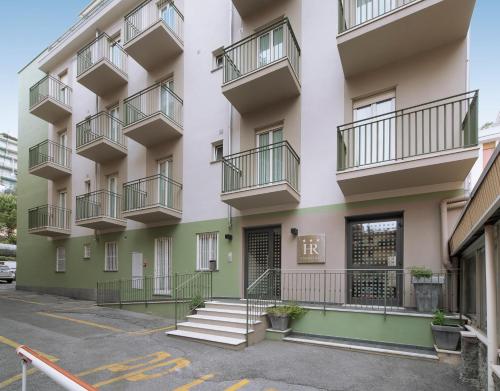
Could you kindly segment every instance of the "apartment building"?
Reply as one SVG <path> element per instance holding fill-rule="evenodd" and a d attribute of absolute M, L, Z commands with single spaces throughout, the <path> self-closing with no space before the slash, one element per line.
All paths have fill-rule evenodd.
<path fill-rule="evenodd" d="M 7 133 L 0 133 L 0 192 L 12 191 L 16 188 L 17 178 L 17 138 Z"/>
<path fill-rule="evenodd" d="M 20 72 L 20 144 L 19 253 L 18 288 L 94 299 L 97 281 L 139 279 L 150 275 L 163 280 L 153 289 L 156 296 L 169 297 L 171 280 L 163 276 L 209 270 L 214 260 L 213 297 L 241 299 L 272 270 L 280 270 L 271 295 L 290 300 L 371 309 L 367 311 L 327 312 L 333 317 L 311 328 L 306 319 L 297 324 L 298 332 L 433 347 L 427 317 L 388 316 L 384 327 L 374 320 L 388 304 L 395 311 L 416 307 L 408 267 L 425 266 L 437 273 L 457 267 L 447 260 L 447 239 L 464 203 L 464 182 L 478 156 L 477 129 L 478 92 L 468 90 L 468 31 L 475 0 L 409 0 L 355 1 L 249 0 L 168 1 L 96 0 L 82 13 L 80 21 Z M 456 310 L 451 276 L 446 291 L 449 310 Z M 366 329 L 349 327 L 354 315 L 357 324 L 377 324 L 377 335 Z"/>

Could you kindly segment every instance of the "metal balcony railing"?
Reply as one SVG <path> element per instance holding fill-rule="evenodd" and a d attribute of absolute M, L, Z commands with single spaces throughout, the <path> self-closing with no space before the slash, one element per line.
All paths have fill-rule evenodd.
<path fill-rule="evenodd" d="M 29 169 L 31 169 L 42 164 L 48 163 L 52 163 L 68 169 L 71 169 L 71 149 L 49 140 L 46 140 L 34 146 L 29 148 Z"/>
<path fill-rule="evenodd" d="M 297 78 L 299 79 L 300 55 L 300 48 L 288 19 L 286 18 L 270 26 L 224 49 L 223 60 L 223 66 L 224 70 L 223 77 L 223 82 L 226 83 L 230 82 L 285 58 L 289 60 L 291 66 L 294 71 Z"/>
<path fill-rule="evenodd" d="M 183 27 L 184 17 L 171 0 L 147 0 L 141 4 L 125 16 L 124 29 L 124 43 L 126 44 L 141 34 L 146 30 L 157 22 L 162 21 L 165 25 L 179 40 L 183 41 Z"/>
<path fill-rule="evenodd" d="M 126 148 L 127 144 L 126 138 L 123 134 L 122 129 L 122 122 L 117 118 L 106 112 L 100 112 L 82 121 L 76 125 L 76 146 L 77 150 L 99 139 L 105 139 L 122 147 Z"/>
<path fill-rule="evenodd" d="M 175 123 L 182 127 L 183 119 L 183 100 L 163 83 L 158 83 L 129 97 L 124 100 L 124 125 L 127 126 L 156 114 L 162 113 Z"/>
<path fill-rule="evenodd" d="M 71 210 L 51 205 L 45 205 L 28 209 L 28 230 L 35 230 L 45 228 L 49 228 L 65 230 L 70 230 L 71 226 Z"/>
<path fill-rule="evenodd" d="M 97 38 L 77 52 L 77 76 L 79 76 L 101 61 L 106 60 L 120 71 L 125 74 L 127 73 L 127 63 L 128 55 L 119 44 L 112 39 L 105 33 L 101 33 Z"/>
<path fill-rule="evenodd" d="M 105 218 L 122 219 L 122 212 L 121 197 L 119 194 L 105 190 L 99 190 L 93 192 L 87 193 L 76 197 L 76 221 L 99 218 Z"/>
<path fill-rule="evenodd" d="M 180 212 L 182 209 L 182 184 L 179 183 L 161 174 L 157 174 L 152 176 L 128 182 L 123 185 L 124 203 L 124 212 L 159 206 L 166 207 Z"/>
<path fill-rule="evenodd" d="M 276 143 L 256 148 L 246 151 L 223 157 L 222 162 L 222 193 L 226 193 L 236 191 L 267 186 L 280 183 L 287 183 L 299 193 L 299 171 L 300 159 L 296 153 L 287 141 L 282 141 Z"/>
<path fill-rule="evenodd" d="M 478 91 L 473 91 L 434 101 L 342 125 L 337 127 L 337 167 L 338 171 L 391 161 L 395 162 L 404 159 L 469 147 L 477 145 L 478 137 Z"/>
<path fill-rule="evenodd" d="M 47 75 L 30 88 L 30 109 L 32 108 L 46 99 L 51 98 L 63 105 L 64 105 L 71 109 L 71 103 L 72 89 L 61 81 L 50 75 Z"/>
<path fill-rule="evenodd" d="M 339 15 L 338 28 L 339 34 L 392 11 L 415 1 L 417 0 L 338 0 L 338 17 Z"/>

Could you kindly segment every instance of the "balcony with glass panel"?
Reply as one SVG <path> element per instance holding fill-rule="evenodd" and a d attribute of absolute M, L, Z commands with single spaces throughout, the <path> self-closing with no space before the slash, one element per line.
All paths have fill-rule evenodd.
<path fill-rule="evenodd" d="M 30 98 L 30 113 L 52 124 L 56 123 L 70 116 L 72 112 L 71 103 L 72 89 L 61 81 L 50 75 L 47 75 L 42 79 L 30 88 L 29 96 Z"/>
<path fill-rule="evenodd" d="M 337 44 L 345 76 L 349 77 L 382 67 L 387 64 L 395 62 L 461 39 L 466 37 L 475 3 L 475 0 L 338 0 L 339 13 Z"/>
<path fill-rule="evenodd" d="M 77 54 L 77 81 L 84 86 L 96 94 L 102 96 L 106 95 L 127 83 L 128 79 L 127 72 L 127 66 L 128 56 L 119 43 L 112 40 L 107 34 L 103 33 L 97 38 L 80 50 Z"/>
<path fill-rule="evenodd" d="M 169 88 L 168 83 L 159 83 L 150 87 L 131 96 L 124 100 L 124 126 L 123 131 L 124 135 L 147 147 L 170 140 L 174 138 L 182 136 L 183 132 L 182 124 L 183 120 L 183 101 Z"/>
<path fill-rule="evenodd" d="M 420 186 L 426 186 L 447 183 L 459 183 L 465 180 L 478 156 L 478 91 L 474 91 L 390 112 L 339 126 L 337 130 L 337 181 L 345 196 Z"/>
<path fill-rule="evenodd" d="M 107 112 L 101 112 L 84 120 L 76 125 L 76 153 L 96 162 L 101 163 L 121 158 L 127 155 L 127 147 L 126 138 L 123 134 L 122 129 L 122 123 L 119 118 Z"/>
<path fill-rule="evenodd" d="M 95 229 L 113 229 L 111 228 L 124 229 L 127 223 L 122 214 L 122 199 L 120 194 L 107 190 L 100 190 L 88 193 L 76 197 L 76 214 L 75 225 Z"/>
<path fill-rule="evenodd" d="M 71 175 L 71 149 L 65 146 L 49 140 L 46 140 L 34 146 L 29 148 L 29 173 L 50 180 L 55 180 L 65 176 Z"/>
<path fill-rule="evenodd" d="M 300 200 L 299 180 L 300 164 L 300 158 L 287 141 L 278 141 L 249 150 L 223 157 L 222 164 L 222 187 L 221 200 L 239 210 L 251 209 L 281 205 L 297 205 Z"/>
<path fill-rule="evenodd" d="M 71 210 L 52 205 L 45 205 L 32 208 L 28 210 L 28 233 L 55 238 L 69 236 L 71 232 Z"/>
<path fill-rule="evenodd" d="M 183 16 L 171 0 L 149 0 L 144 2 L 124 17 L 124 50 L 142 66 L 147 70 L 151 70 L 170 60 L 183 52 L 183 26 L 184 20 Z"/>
<path fill-rule="evenodd" d="M 222 93 L 240 113 L 244 114 L 299 95 L 301 90 L 300 83 L 300 48 L 287 18 L 270 26 L 224 49 L 223 58 L 223 78 Z"/>
<path fill-rule="evenodd" d="M 173 222 L 180 220 L 182 216 L 182 184 L 162 174 L 158 174 L 152 176 L 128 182 L 123 187 L 124 207 L 122 217 L 144 223 Z"/>

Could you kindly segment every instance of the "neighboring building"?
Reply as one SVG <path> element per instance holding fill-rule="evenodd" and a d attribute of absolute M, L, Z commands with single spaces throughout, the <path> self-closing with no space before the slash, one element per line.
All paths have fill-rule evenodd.
<path fill-rule="evenodd" d="M 439 274 L 447 265 L 446 243 L 464 200 L 464 182 L 477 158 L 477 91 L 467 91 L 467 35 L 475 0 L 414 0 L 394 9 L 374 1 L 328 1 L 283 0 L 270 2 L 249 0 L 161 1 L 101 0 L 90 5 L 78 23 L 20 72 L 20 159 L 18 247 L 18 288 L 95 299 L 96 281 L 154 277 L 164 285 L 155 285 L 154 295 L 169 297 L 171 281 L 163 276 L 209 270 L 210 261 L 216 261 L 212 295 L 221 298 L 240 298 L 270 275 L 281 282 L 265 294 L 316 304 L 342 307 L 348 311 L 327 311 L 315 319 L 313 309 L 296 325 L 301 332 L 433 347 L 428 317 L 385 314 L 416 307 L 409 267 L 424 266 Z M 457 277 L 447 270 L 441 305 L 451 311 L 458 307 L 451 282 Z M 136 283 L 132 289 L 142 291 L 146 285 Z"/>
<path fill-rule="evenodd" d="M 12 191 L 16 188 L 17 178 L 17 156 L 18 152 L 17 145 L 17 138 L 6 133 L 0 133 L 0 192 Z"/>

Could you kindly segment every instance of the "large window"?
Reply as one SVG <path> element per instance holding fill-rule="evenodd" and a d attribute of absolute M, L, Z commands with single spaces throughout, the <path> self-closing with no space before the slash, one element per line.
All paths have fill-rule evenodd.
<path fill-rule="evenodd" d="M 218 268 L 218 232 L 211 232 L 209 233 L 201 233 L 197 234 L 197 270 L 203 271 L 209 270 L 210 261 L 216 261 L 216 267 Z"/>
<path fill-rule="evenodd" d="M 115 242 L 106 242 L 105 245 L 105 271 L 118 271 L 118 254 L 117 243 Z"/>
<path fill-rule="evenodd" d="M 65 247 L 57 247 L 56 252 L 56 272 L 65 272 L 66 270 L 66 262 L 65 251 Z"/>

